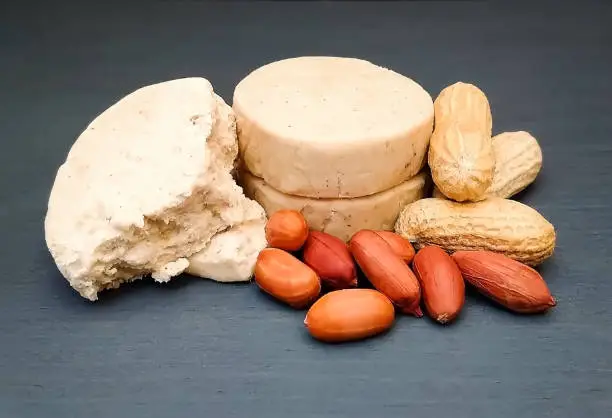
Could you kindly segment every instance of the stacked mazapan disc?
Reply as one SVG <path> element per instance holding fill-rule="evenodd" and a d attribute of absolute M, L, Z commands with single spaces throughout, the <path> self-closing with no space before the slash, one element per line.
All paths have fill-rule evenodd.
<path fill-rule="evenodd" d="M 333 57 L 300 57 L 275 62 L 256 69 L 239 83 L 234 92 L 233 107 L 236 114 L 241 160 L 240 179 L 247 195 L 260 203 L 269 215 L 280 209 L 296 209 L 303 213 L 311 228 L 329 233 L 345 240 L 360 229 L 376 229 L 391 230 L 400 211 L 407 204 L 424 197 L 429 183 L 427 174 L 422 171 L 425 165 L 428 145 L 433 128 L 433 99 L 421 86 L 409 78 L 364 60 Z"/>

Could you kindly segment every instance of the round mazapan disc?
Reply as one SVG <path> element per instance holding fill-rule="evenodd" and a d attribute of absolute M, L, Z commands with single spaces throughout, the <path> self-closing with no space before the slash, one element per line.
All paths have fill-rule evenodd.
<path fill-rule="evenodd" d="M 433 129 L 433 102 L 431 97 L 418 83 L 400 74 L 360 59 L 331 57 L 299 57 L 273 62 L 257 69 L 245 77 L 236 87 L 233 99 L 233 107 L 236 112 L 241 152 L 244 164 L 249 171 L 283 193 L 307 197 L 326 198 L 341 198 L 367 196 L 393 187 L 412 177 L 424 166 L 428 142 Z"/>

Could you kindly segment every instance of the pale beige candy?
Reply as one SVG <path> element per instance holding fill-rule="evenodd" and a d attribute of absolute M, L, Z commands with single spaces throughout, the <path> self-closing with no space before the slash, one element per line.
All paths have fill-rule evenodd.
<path fill-rule="evenodd" d="M 96 301 L 99 292 L 149 274 L 157 281 L 166 281 L 184 271 L 189 265 L 188 258 L 206 248 L 214 235 L 260 215 L 261 207 L 245 196 L 230 174 L 238 152 L 233 111 L 213 91 L 211 84 L 204 78 L 189 78 L 169 81 L 141 88 L 127 95 L 97 117 L 77 139 L 57 173 L 50 195 L 45 222 L 45 239 L 50 252 L 61 273 L 82 297 Z"/>
<path fill-rule="evenodd" d="M 266 211 L 268 216 L 281 209 L 292 209 L 300 211 L 306 219 L 310 228 L 328 233 L 346 241 L 356 232 L 362 229 L 393 230 L 398 214 L 407 204 L 423 198 L 430 183 L 428 175 L 421 172 L 409 180 L 391 189 L 367 197 L 344 199 L 315 199 L 289 195 L 283 193 L 273 188 L 261 179 L 245 172 L 241 172 L 241 179 L 246 195 L 260 203 Z"/>
<path fill-rule="evenodd" d="M 189 259 L 189 267 L 186 269 L 186 273 L 220 282 L 239 282 L 248 281 L 252 278 L 257 257 L 260 251 L 267 247 L 265 232 L 265 216 L 261 221 L 257 221 L 240 224 L 227 231 L 215 235 L 207 247 Z"/>
<path fill-rule="evenodd" d="M 417 174 L 425 164 L 427 148 L 433 129 L 433 99 L 419 84 L 404 76 L 366 61 L 352 58 L 324 57 L 298 57 L 271 63 L 257 69 L 245 77 L 236 87 L 233 99 L 233 107 L 236 113 L 240 148 L 244 163 L 249 171 L 283 193 L 301 196 L 323 198 L 358 197 L 374 194 L 396 186 Z"/>
<path fill-rule="evenodd" d="M 267 218 L 264 209 L 255 201 L 249 199 L 249 204 L 252 208 L 242 222 L 221 233 L 216 234 L 205 248 L 189 258 L 189 265 L 185 271 L 192 275 L 220 282 L 239 282 L 248 281 L 252 278 L 257 257 L 260 251 L 267 247 L 265 229 Z"/>

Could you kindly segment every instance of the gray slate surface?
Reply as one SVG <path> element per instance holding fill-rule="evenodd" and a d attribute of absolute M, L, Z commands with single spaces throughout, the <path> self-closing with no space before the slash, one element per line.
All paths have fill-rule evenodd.
<path fill-rule="evenodd" d="M 612 62 L 612 7 L 610 2 L 554 3 L 495 5 L 483 2 L 412 2 L 375 5 L 345 2 L 226 4 L 169 0 L 140 5 L 94 5 L 2 3 L 0 10 L 0 217 L 3 245 L 0 255 L 0 417 L 296 417 L 370 418 L 388 416 L 419 417 L 612 417 L 611 246 L 612 119 L 610 109 Z M 253 285 L 222 285 L 186 277 L 163 286 L 146 281 L 106 294 L 95 305 L 78 298 L 58 273 L 44 245 L 42 222 L 53 177 L 74 139 L 91 119 L 122 96 L 143 85 L 184 76 L 206 76 L 230 103 L 234 85 L 249 71 L 272 60 L 306 54 L 358 56 L 406 73 L 435 95 L 445 86 L 459 80 L 477 83 L 489 96 L 494 114 L 494 131 L 527 129 L 541 141 L 545 165 L 539 179 L 519 198 L 539 210 L 558 227 L 558 252 L 541 269 L 559 303 L 549 316 L 517 317 L 472 294 L 460 320 L 450 328 L 437 326 L 427 319 L 400 317 L 393 331 L 381 338 L 331 348 L 310 340 L 302 326 L 303 314 L 286 308 L 261 295 Z"/>

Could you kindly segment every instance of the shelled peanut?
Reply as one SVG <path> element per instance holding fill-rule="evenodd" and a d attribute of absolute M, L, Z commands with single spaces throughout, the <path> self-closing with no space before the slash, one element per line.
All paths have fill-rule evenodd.
<path fill-rule="evenodd" d="M 288 251 L 297 251 L 303 246 L 308 236 L 309 230 L 307 222 L 302 214 L 294 210 L 284 209 L 276 212 L 269 218 L 265 228 L 266 239 L 270 247 L 277 248 Z"/>
<path fill-rule="evenodd" d="M 321 285 L 319 277 L 312 269 L 288 252 L 275 248 L 266 248 L 259 253 L 255 266 L 254 275 L 257 285 L 266 293 L 294 308 L 301 309 L 306 307 L 316 300 L 321 291 Z"/>
<path fill-rule="evenodd" d="M 465 302 L 465 284 L 460 271 L 454 260 L 443 250 L 436 246 L 426 246 L 419 251 L 413 261 L 413 270 L 421 286 L 423 299 L 426 311 L 431 318 L 442 324 L 453 321 L 459 314 Z"/>
<path fill-rule="evenodd" d="M 357 287 L 357 274 L 355 265 L 348 248 L 345 242 L 338 238 L 329 234 L 314 230 L 310 232 L 303 248 L 303 261 L 318 274 L 323 284 L 326 288 L 335 290 L 349 288 Z"/>
<path fill-rule="evenodd" d="M 534 269 L 506 255 L 477 248 L 484 246 L 497 246 L 497 250 L 512 248 L 516 251 L 524 238 L 531 243 L 539 237 L 514 236 L 510 231 L 503 241 L 486 232 L 487 224 L 493 232 L 496 228 L 486 214 L 501 213 L 496 205 L 511 205 L 512 210 L 503 211 L 523 220 L 522 226 L 529 225 L 537 230 L 546 224 L 535 215 L 535 211 L 519 203 L 498 198 L 467 204 L 438 199 L 421 200 L 405 212 L 399 225 L 429 225 L 430 240 L 445 244 L 472 246 L 469 250 L 449 251 L 432 242 L 415 240 L 417 252 L 408 239 L 391 231 L 360 230 L 352 236 L 348 243 L 326 233 L 310 230 L 297 256 L 278 248 L 267 248 L 260 253 L 255 270 L 255 280 L 262 290 L 295 309 L 308 309 L 303 323 L 307 331 L 314 339 L 331 343 L 357 340 L 376 336 L 390 329 L 396 319 L 396 311 L 415 317 L 423 317 L 422 304 L 428 317 L 441 324 L 448 324 L 456 320 L 464 306 L 466 283 L 497 304 L 515 312 L 530 314 L 541 313 L 555 306 L 556 302 L 543 279 Z M 481 219 L 480 223 L 469 225 L 482 228 L 469 235 L 455 235 L 455 229 L 442 235 L 450 226 L 445 223 L 458 220 L 439 215 L 454 205 L 472 211 L 471 219 Z M 521 251 L 509 253 L 517 258 L 521 253 L 527 261 L 534 261 L 551 246 L 539 252 L 526 245 Z M 359 268 L 375 289 L 357 288 L 356 273 Z M 271 216 L 276 225 L 295 225 L 278 218 L 282 216 L 296 216 L 285 211 Z M 409 217 L 414 213 L 431 216 L 426 219 Z M 524 218 L 531 215 L 528 223 Z"/>
<path fill-rule="evenodd" d="M 330 292 L 319 299 L 307 312 L 304 323 L 308 331 L 314 338 L 326 342 L 341 342 L 361 339 L 377 335 L 391 328 L 395 319 L 395 309 L 391 301 L 380 292 L 370 289 L 345 289 Z"/>
<path fill-rule="evenodd" d="M 372 231 L 385 241 L 391 248 L 405 263 L 410 264 L 415 256 L 415 252 L 414 248 L 410 242 L 397 234 L 391 231 L 382 231 L 378 230 L 376 231 Z"/>
<path fill-rule="evenodd" d="M 353 235 L 349 243 L 350 250 L 358 265 L 375 288 L 384 294 L 404 313 L 419 317 L 423 316 L 420 306 L 421 293 L 418 281 L 410 268 L 398 254 L 394 252 L 392 247 L 374 231 L 362 230 Z"/>
<path fill-rule="evenodd" d="M 500 254 L 489 251 L 457 251 L 452 256 L 466 281 L 476 288 L 479 292 L 505 307 L 518 313 L 540 313 L 556 306 L 556 302 L 542 276 L 534 269 Z"/>

